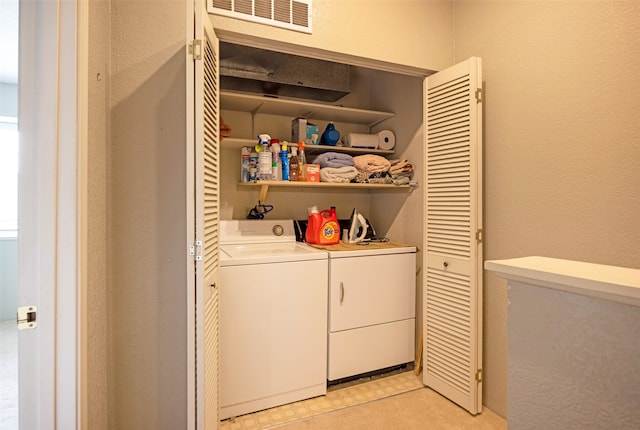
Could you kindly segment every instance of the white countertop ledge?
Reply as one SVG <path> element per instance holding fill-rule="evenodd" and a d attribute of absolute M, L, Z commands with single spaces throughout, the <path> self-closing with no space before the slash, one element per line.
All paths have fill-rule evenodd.
<path fill-rule="evenodd" d="M 511 281 L 515 281 L 558 290 L 612 301 L 640 307 L 640 269 L 636 269 L 583 262 L 536 256 L 526 257 L 502 260 L 487 260 L 484 264 L 485 270 L 494 271 L 499 276 Z"/>

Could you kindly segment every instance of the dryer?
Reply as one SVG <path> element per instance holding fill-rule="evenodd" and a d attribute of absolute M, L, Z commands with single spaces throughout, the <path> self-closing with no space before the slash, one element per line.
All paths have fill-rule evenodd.
<path fill-rule="evenodd" d="M 372 243 L 368 245 L 341 245 L 329 251 L 329 273 L 328 381 L 334 381 L 414 361 L 415 354 L 416 247 L 390 243 Z"/>

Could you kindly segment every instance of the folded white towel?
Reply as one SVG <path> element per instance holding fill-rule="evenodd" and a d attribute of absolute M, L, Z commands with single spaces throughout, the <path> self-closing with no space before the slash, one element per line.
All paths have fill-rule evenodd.
<path fill-rule="evenodd" d="M 321 182 L 348 183 L 358 175 L 358 171 L 355 167 L 351 166 L 343 166 L 345 167 L 334 168 L 330 167 L 322 168 L 320 170 L 320 178 Z"/>

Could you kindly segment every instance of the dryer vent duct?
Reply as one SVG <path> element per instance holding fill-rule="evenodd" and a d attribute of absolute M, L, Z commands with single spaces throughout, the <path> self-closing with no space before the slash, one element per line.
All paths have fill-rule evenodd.
<path fill-rule="evenodd" d="M 336 101 L 350 92 L 350 66 L 332 62 L 244 46 L 220 42 L 220 85 L 221 89 L 255 93 L 266 95 L 299 98 L 321 101 L 332 102 Z"/>

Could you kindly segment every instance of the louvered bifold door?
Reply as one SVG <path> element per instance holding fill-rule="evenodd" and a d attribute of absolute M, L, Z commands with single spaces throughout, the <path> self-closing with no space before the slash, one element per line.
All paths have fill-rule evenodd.
<path fill-rule="evenodd" d="M 426 176 L 425 197 L 426 212 L 423 310 L 424 364 L 424 383 L 474 414 L 482 411 L 481 365 L 482 361 L 482 213 L 481 81 L 481 59 L 472 58 L 462 63 L 428 77 L 425 83 L 425 103 L 426 145 L 425 156 Z"/>
<path fill-rule="evenodd" d="M 196 295 L 197 307 L 201 307 L 196 333 L 200 340 L 195 343 L 199 349 L 196 354 L 197 360 L 197 429 L 216 430 L 219 425 L 219 397 L 218 392 L 219 370 L 219 295 L 218 291 L 219 263 L 219 132 L 219 103 L 218 42 L 207 15 L 204 13 L 204 33 L 194 47 L 195 67 L 196 103 L 195 111 L 196 121 L 195 179 L 196 199 L 196 251 Z"/>

